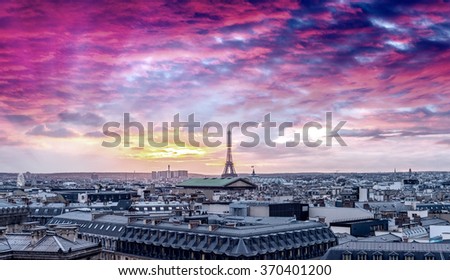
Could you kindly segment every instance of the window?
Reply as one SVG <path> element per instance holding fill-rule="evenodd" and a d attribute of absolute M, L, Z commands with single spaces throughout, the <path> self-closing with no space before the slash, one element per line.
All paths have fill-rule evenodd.
<path fill-rule="evenodd" d="M 377 254 L 376 252 L 373 256 L 373 260 L 382 260 L 383 258 L 382 259 L 382 254 Z"/>
<path fill-rule="evenodd" d="M 414 260 L 414 255 L 411 253 L 409 253 L 405 255 L 405 260 Z"/>
<path fill-rule="evenodd" d="M 389 255 L 389 260 L 398 260 L 399 258 L 398 259 L 398 254 L 394 252 L 391 252 Z"/>
<path fill-rule="evenodd" d="M 358 253 L 357 258 L 359 260 L 367 260 L 367 254 L 365 253 Z"/>
<path fill-rule="evenodd" d="M 345 260 L 352 260 L 352 254 L 349 252 L 344 252 L 342 256 L 342 259 Z"/>

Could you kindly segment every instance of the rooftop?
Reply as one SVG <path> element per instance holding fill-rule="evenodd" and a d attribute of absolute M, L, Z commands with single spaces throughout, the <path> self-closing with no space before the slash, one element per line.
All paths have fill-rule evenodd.
<path fill-rule="evenodd" d="M 100 216 L 94 219 L 93 218 L 91 212 L 84 212 L 74 211 L 57 216 L 51 219 L 47 224 L 55 224 L 59 225 L 64 224 L 75 224 L 79 226 L 79 231 L 86 233 L 99 235 L 104 236 L 108 236 L 117 238 L 121 236 L 125 230 L 126 226 L 128 223 L 128 218 L 123 216 L 113 215 L 106 215 Z"/>
<path fill-rule="evenodd" d="M 16 204 L 10 203 L 4 200 L 0 200 L 0 209 L 3 208 L 15 208 L 19 207 L 21 208 L 25 208 L 28 206 L 21 204 Z"/>
<path fill-rule="evenodd" d="M 177 184 L 177 187 L 226 187 L 231 185 L 237 182 L 241 182 L 245 185 L 249 187 L 256 187 L 256 185 L 243 178 L 235 177 L 233 178 L 192 178 Z"/>
<path fill-rule="evenodd" d="M 369 242 L 359 241 L 357 242 L 350 242 L 330 248 L 322 258 L 326 260 L 339 260 L 343 259 L 343 255 L 349 255 L 356 259 L 358 255 L 366 255 L 368 259 L 372 259 L 375 255 L 379 256 L 383 259 L 387 260 L 393 255 L 398 256 L 398 259 L 405 259 L 405 256 L 411 256 L 418 260 L 427 258 L 425 256 L 432 256 L 436 259 L 445 260 L 450 260 L 450 243 L 421 243 L 391 242 Z"/>
<path fill-rule="evenodd" d="M 396 251 L 419 252 L 445 252 L 450 254 L 450 244 L 440 243 L 426 243 L 404 242 L 397 243 L 395 242 L 369 242 L 359 241 L 357 242 L 350 242 L 345 244 L 339 245 L 330 249 L 331 250 L 345 250 L 384 251 Z"/>
<path fill-rule="evenodd" d="M 245 217 L 245 219 L 238 219 L 229 218 L 221 220 L 216 220 L 210 219 L 210 224 L 200 224 L 194 228 L 190 228 L 188 223 L 182 223 L 180 224 L 168 222 L 162 222 L 156 225 L 144 224 L 141 222 L 130 224 L 129 227 L 145 227 L 171 231 L 186 232 L 234 237 L 248 237 L 258 235 L 276 234 L 281 232 L 305 230 L 321 228 L 328 228 L 323 224 L 318 222 L 306 221 L 299 221 L 289 218 L 281 218 L 269 217 L 265 218 L 255 217 Z M 220 226 L 212 232 L 210 229 L 211 221 L 216 222 Z M 238 218 L 244 218 L 242 217 L 235 217 Z"/>
<path fill-rule="evenodd" d="M 360 241 L 365 242 L 401 242 L 402 240 L 402 238 L 391 233 L 386 233 L 388 234 L 377 235 L 379 236 L 373 236 L 365 238 L 360 239 Z"/>
<path fill-rule="evenodd" d="M 100 251 L 98 244 L 79 239 L 71 240 L 73 239 L 68 239 L 57 234 L 58 228 L 55 232 L 44 227 L 41 229 L 37 229 L 40 233 L 31 232 L 13 233 L 9 233 L 3 236 L 0 240 L 0 253 L 5 253 L 10 255 L 9 258 L 16 259 L 14 258 L 22 259 L 35 258 L 30 253 L 34 252 L 40 254 L 35 256 L 36 257 L 42 258 L 42 254 L 51 254 L 51 258 L 59 258 L 59 256 L 54 253 L 66 253 L 70 254 L 87 250 L 91 250 Z M 76 229 L 73 229 L 73 237 L 76 237 Z"/>

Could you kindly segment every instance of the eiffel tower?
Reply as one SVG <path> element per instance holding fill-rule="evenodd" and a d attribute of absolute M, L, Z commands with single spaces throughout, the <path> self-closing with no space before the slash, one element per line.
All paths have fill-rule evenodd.
<path fill-rule="evenodd" d="M 232 158 L 231 147 L 232 143 L 231 136 L 231 130 L 228 130 L 227 133 L 227 153 L 225 166 L 221 177 L 223 178 L 230 177 L 236 177 L 238 176 L 235 170 Z"/>

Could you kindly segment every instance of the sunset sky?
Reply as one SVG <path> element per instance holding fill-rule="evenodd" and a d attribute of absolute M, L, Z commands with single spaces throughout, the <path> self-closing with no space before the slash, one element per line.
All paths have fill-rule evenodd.
<path fill-rule="evenodd" d="M 186 169 L 195 173 L 220 174 L 224 164 L 226 147 L 178 147 L 171 143 L 165 148 L 139 147 L 134 136 L 129 147 L 104 148 L 101 142 L 112 140 L 102 134 L 103 123 L 110 121 L 124 122 L 123 113 L 129 113 L 134 121 L 155 123 L 158 138 L 162 122 L 171 122 L 177 113 L 184 122 L 192 112 L 198 122 L 216 121 L 225 125 L 230 122 L 261 121 L 267 113 L 277 122 L 293 121 L 297 132 L 308 121 L 324 122 L 326 112 L 332 112 L 334 125 L 341 121 L 347 121 L 340 133 L 348 146 L 341 146 L 333 140 L 333 146 L 285 148 L 284 143 L 291 133 L 277 139 L 277 148 L 269 147 L 263 143 L 253 148 L 239 147 L 239 141 L 247 139 L 237 129 L 233 134 L 233 155 L 237 173 L 249 173 L 253 165 L 259 173 L 282 172 L 343 172 L 347 171 L 362 172 L 422 170 L 450 170 L 450 1 L 347 1 L 334 1 L 222 1 L 147 1 L 128 3 L 111 1 L 0 1 L 0 172 L 148 171 L 165 169 L 169 163 L 172 169 Z M 323 139 L 324 131 L 314 131 L 312 137 Z M 197 130 L 196 139 L 202 141 L 201 130 Z"/>

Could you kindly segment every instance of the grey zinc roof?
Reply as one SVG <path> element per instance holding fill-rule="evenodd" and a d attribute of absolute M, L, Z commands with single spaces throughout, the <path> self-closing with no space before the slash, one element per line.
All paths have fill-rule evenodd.
<path fill-rule="evenodd" d="M 176 248 L 189 249 L 194 251 L 211 252 L 218 254 L 225 254 L 231 256 L 252 256 L 263 253 L 271 252 L 336 241 L 335 237 L 329 228 L 320 223 L 310 222 L 298 222 L 286 225 L 268 225 L 233 227 L 220 227 L 212 231 L 209 230 L 207 225 L 200 225 L 190 230 L 186 224 L 172 224 L 164 222 L 156 225 L 133 224 L 127 227 L 126 231 L 121 240 L 123 241 L 143 243 L 150 245 Z"/>
<path fill-rule="evenodd" d="M 420 222 L 423 227 L 428 227 L 432 225 L 450 225 L 450 223 L 447 221 L 443 219 L 437 218 L 422 218 Z"/>
<path fill-rule="evenodd" d="M 293 222 L 296 223 L 298 222 L 292 217 L 254 217 L 248 216 L 244 217 L 240 216 L 227 216 L 223 217 L 216 215 L 208 215 L 208 220 L 211 223 L 236 223 L 240 224 L 242 223 L 246 225 L 272 225 L 289 224 Z M 303 222 L 307 224 L 310 223 L 319 223 L 310 221 Z"/>
<path fill-rule="evenodd" d="M 357 241 L 358 239 L 354 236 L 351 235 L 347 233 L 335 233 L 335 234 L 338 239 L 338 244 L 344 244 L 353 241 Z"/>
<path fill-rule="evenodd" d="M 3 201 L 0 201 L 0 208 L 12 207 L 10 206 L 12 205 Z"/>
<path fill-rule="evenodd" d="M 226 217 L 228 218 L 212 217 L 215 222 L 219 222 L 223 225 L 211 230 L 210 225 L 199 225 L 191 229 L 187 223 L 180 223 L 161 222 L 155 225 L 138 222 L 126 225 L 124 217 L 110 216 L 104 216 L 93 221 L 70 219 L 76 217 L 64 214 L 50 220 L 49 224 L 79 224 L 81 233 L 107 236 L 117 238 L 124 241 L 143 243 L 166 247 L 189 249 L 195 251 L 211 252 L 233 256 L 252 256 L 256 254 L 270 252 L 335 241 L 336 238 L 330 229 L 320 222 L 302 222 L 286 218 Z"/>
<path fill-rule="evenodd" d="M 402 240 L 402 238 L 391 233 L 387 233 L 382 235 L 369 237 L 360 239 L 360 241 L 365 242 L 401 242 Z"/>
<path fill-rule="evenodd" d="M 109 215 L 103 216 L 93 221 L 87 217 L 91 217 L 91 213 L 78 212 L 76 215 L 68 215 L 64 214 L 53 218 L 47 224 L 75 224 L 79 225 L 79 231 L 82 233 L 97 235 L 108 236 L 117 238 L 123 235 L 128 221 L 126 217 L 121 216 Z M 70 212 L 66 214 L 70 213 L 76 213 L 74 212 Z"/>
<path fill-rule="evenodd" d="M 416 252 L 423 251 L 427 251 L 446 252 L 450 253 L 450 244 L 438 243 L 416 243 L 406 242 L 396 243 L 374 242 L 364 242 L 360 241 L 358 242 L 351 242 L 341 245 L 335 247 L 332 249 L 337 249 L 342 246 L 344 248 L 348 250 L 350 249 L 357 250 L 372 250 L 405 251 Z"/>
<path fill-rule="evenodd" d="M 322 258 L 326 260 L 338 260 L 342 259 L 342 255 L 345 253 L 353 255 L 355 260 L 359 252 L 364 252 L 368 255 L 367 259 L 372 259 L 374 254 L 381 254 L 384 259 L 389 259 L 389 255 L 398 255 L 400 260 L 406 255 L 410 255 L 419 260 L 424 259 L 426 254 L 432 253 L 437 259 L 446 260 L 450 260 L 450 244 L 444 243 L 421 243 L 389 242 L 367 242 L 360 241 L 356 242 L 350 242 L 330 248 Z"/>
<path fill-rule="evenodd" d="M 86 221 L 90 221 L 92 220 L 92 216 L 91 212 L 73 211 L 72 212 L 68 212 L 57 216 L 54 218 L 66 219 L 70 219 Z"/>
<path fill-rule="evenodd" d="M 7 236 L 8 242 L 12 250 L 23 250 L 29 245 L 31 240 L 29 235 L 25 233 L 15 233 L 11 234 L 7 234 Z"/>
<path fill-rule="evenodd" d="M 39 240 L 35 245 L 31 245 L 31 234 L 24 234 L 20 233 L 18 234 L 12 233 L 14 234 L 7 234 L 7 239 L 10 246 L 12 250 L 17 251 L 23 251 L 46 252 L 58 252 L 60 249 L 65 252 L 69 251 L 69 249 L 74 250 L 80 250 L 97 246 L 98 245 L 84 240 L 78 240 L 74 242 L 59 236 L 55 235 L 50 235 L 48 234 Z"/>
<path fill-rule="evenodd" d="M 30 251 L 56 252 L 57 252 L 61 249 L 63 252 L 67 252 L 70 250 L 74 251 L 75 250 L 80 250 L 89 248 L 97 246 L 97 245 L 87 241 L 83 240 L 78 240 L 73 242 L 62 237 L 54 235 L 48 235 L 43 238 L 34 246 L 29 245 L 26 249 Z"/>
<path fill-rule="evenodd" d="M 0 209 L 3 208 L 16 208 L 18 207 L 25 208 L 28 206 L 21 204 L 14 204 L 7 202 L 3 200 L 0 200 Z"/>
<path fill-rule="evenodd" d="M 102 216 L 94 220 L 97 222 L 110 223 L 127 224 L 128 222 L 128 217 L 115 215 L 104 215 L 106 216 Z"/>
<path fill-rule="evenodd" d="M 305 230 L 319 228 L 327 228 L 324 224 L 317 222 L 299 222 L 297 221 L 289 224 L 275 224 L 263 225 L 265 224 L 250 226 L 222 226 L 211 232 L 209 229 L 209 225 L 200 225 L 193 229 L 189 229 L 189 224 L 176 224 L 168 222 L 162 222 L 157 225 L 146 224 L 146 225 L 139 223 L 130 224 L 130 227 L 139 228 L 143 227 L 146 228 L 152 228 L 166 230 L 180 231 L 193 232 L 199 234 L 201 233 L 227 236 L 232 237 L 245 237 L 264 234 L 278 233 L 284 231 Z"/>
<path fill-rule="evenodd" d="M 0 253 L 7 251 L 10 251 L 11 249 L 10 245 L 9 244 L 7 239 L 5 238 L 1 238 L 0 241 Z"/>

